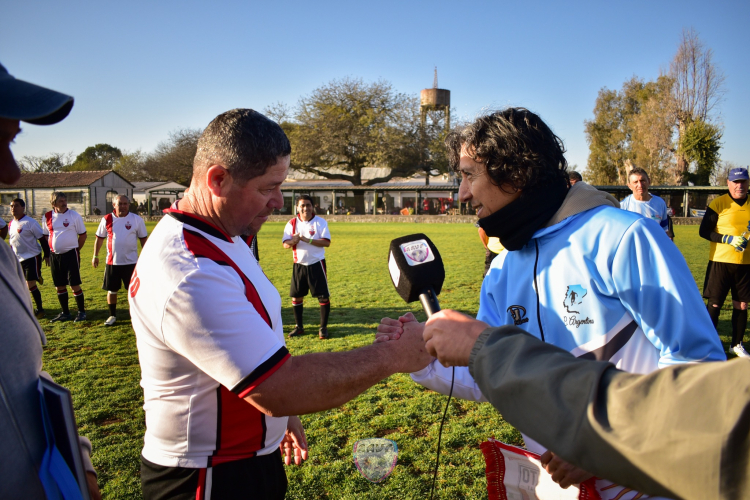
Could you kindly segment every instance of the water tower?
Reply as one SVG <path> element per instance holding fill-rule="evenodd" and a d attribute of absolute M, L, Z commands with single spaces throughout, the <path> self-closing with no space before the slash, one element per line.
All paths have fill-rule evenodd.
<path fill-rule="evenodd" d="M 445 127 L 446 131 L 450 130 L 450 90 L 438 88 L 438 83 L 437 68 L 435 68 L 433 88 L 423 89 L 420 94 L 421 112 L 421 120 L 422 128 L 424 129 L 426 118 L 427 111 L 442 111 L 445 116 Z"/>

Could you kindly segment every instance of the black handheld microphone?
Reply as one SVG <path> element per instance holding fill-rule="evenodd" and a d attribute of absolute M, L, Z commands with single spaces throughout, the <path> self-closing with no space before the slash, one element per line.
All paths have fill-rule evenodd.
<path fill-rule="evenodd" d="M 408 303 L 420 300 L 424 310 L 428 317 L 441 310 L 437 297 L 441 290 L 445 277 L 444 266 L 440 255 L 436 247 L 426 235 L 419 233 L 393 239 L 390 245 L 388 264 L 391 278 L 398 294 Z"/>

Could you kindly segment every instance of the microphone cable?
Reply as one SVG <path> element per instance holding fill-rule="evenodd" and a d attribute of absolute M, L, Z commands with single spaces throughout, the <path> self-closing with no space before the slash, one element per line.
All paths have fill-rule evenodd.
<path fill-rule="evenodd" d="M 438 473 L 440 452 L 441 446 L 441 439 L 444 425 L 453 391 L 455 378 L 455 365 L 452 369 L 452 376 L 451 385 L 446 405 L 440 425 L 439 432 L 437 447 L 436 462 L 433 477 L 430 495 L 430 500 L 433 499 L 436 483 Z"/>

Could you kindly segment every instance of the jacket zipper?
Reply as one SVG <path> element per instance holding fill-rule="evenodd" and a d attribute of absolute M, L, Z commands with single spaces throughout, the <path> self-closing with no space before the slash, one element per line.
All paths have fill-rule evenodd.
<path fill-rule="evenodd" d="M 545 341 L 543 329 L 540 314 L 540 301 L 539 292 L 537 284 L 537 269 L 539 254 L 538 240 L 534 239 L 536 250 L 536 256 L 534 268 L 534 286 L 536 294 L 537 304 L 537 319 L 542 342 Z"/>

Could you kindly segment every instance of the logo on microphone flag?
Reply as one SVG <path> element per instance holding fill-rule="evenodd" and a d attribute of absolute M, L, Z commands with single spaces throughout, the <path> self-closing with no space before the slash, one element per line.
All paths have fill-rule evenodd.
<path fill-rule="evenodd" d="M 397 444 L 391 440 L 380 438 L 369 438 L 357 441 L 353 447 L 353 457 L 356 467 L 363 477 L 374 483 L 379 483 L 383 481 L 391 474 L 395 467 L 397 461 L 398 451 Z"/>
<path fill-rule="evenodd" d="M 423 238 L 412 242 L 405 243 L 400 245 L 400 249 L 406 257 L 407 262 L 410 266 L 414 266 L 433 261 L 435 260 L 434 255 L 431 251 L 429 245 Z"/>

